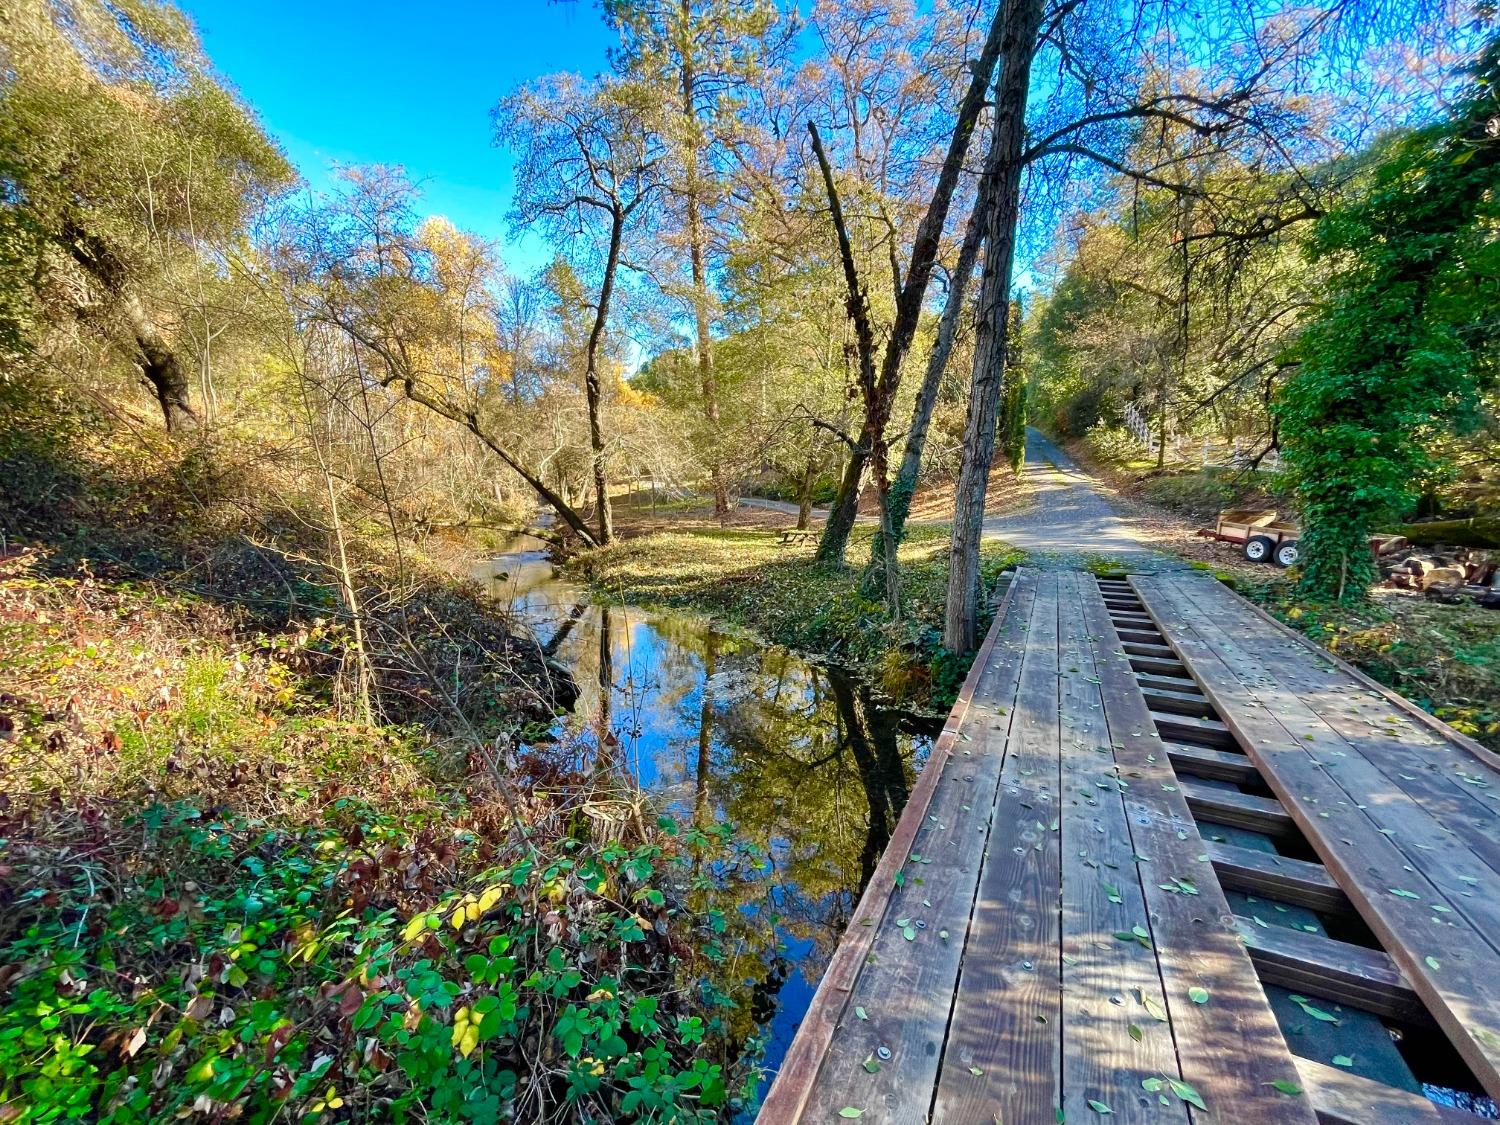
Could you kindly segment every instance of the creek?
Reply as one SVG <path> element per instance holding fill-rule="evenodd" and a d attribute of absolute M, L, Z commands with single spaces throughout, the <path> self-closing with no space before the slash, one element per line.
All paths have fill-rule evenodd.
<path fill-rule="evenodd" d="M 721 878 L 715 900 L 731 919 L 735 962 L 726 987 L 737 1004 L 733 1032 L 772 1074 L 784 1056 L 835 947 L 892 831 L 941 723 L 881 707 L 865 686 L 843 668 L 817 663 L 696 615 L 596 604 L 587 589 L 560 578 L 541 541 L 522 537 L 473 572 L 488 593 L 527 625 L 552 660 L 568 670 L 580 691 L 571 715 L 558 719 L 554 734 L 607 743 L 611 757 L 681 820 L 733 824 L 736 847 L 752 858 Z"/>

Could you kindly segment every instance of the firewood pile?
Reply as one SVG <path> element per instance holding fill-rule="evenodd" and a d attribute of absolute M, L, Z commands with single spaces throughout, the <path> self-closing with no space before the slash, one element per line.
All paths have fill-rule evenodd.
<path fill-rule="evenodd" d="M 1500 567 L 1496 552 L 1460 547 L 1405 547 L 1382 552 L 1379 563 L 1384 587 L 1417 591 L 1430 599 L 1452 604 L 1466 600 L 1500 610 L 1500 586 L 1497 582 L 1497 571 Z"/>

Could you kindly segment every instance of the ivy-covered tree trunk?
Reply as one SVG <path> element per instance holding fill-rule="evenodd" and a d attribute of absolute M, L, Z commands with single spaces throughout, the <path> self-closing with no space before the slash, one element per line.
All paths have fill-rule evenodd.
<path fill-rule="evenodd" d="M 965 655 L 977 647 L 977 623 L 980 588 L 979 553 L 988 478 L 993 458 L 1000 393 L 1006 370 L 1009 296 L 1019 214 L 1022 161 L 1029 77 L 1044 9 L 1041 0 L 1008 0 L 1003 6 L 1005 32 L 995 100 L 995 123 L 985 167 L 987 206 L 984 238 L 987 248 L 975 327 L 975 360 L 953 525 L 943 644 L 952 652 Z"/>
<path fill-rule="evenodd" d="M 1368 195 L 1320 219 L 1314 241 L 1315 254 L 1340 257 L 1344 266 L 1331 282 L 1329 297 L 1300 342 L 1303 362 L 1274 405 L 1281 440 L 1299 496 L 1303 524 L 1301 591 L 1310 598 L 1348 600 L 1363 596 L 1378 574 L 1367 540 L 1383 520 L 1397 517 L 1410 506 L 1424 481 L 1439 469 L 1424 443 L 1434 431 L 1460 423 L 1473 406 L 1477 370 L 1499 334 L 1493 293 L 1476 279 L 1495 276 L 1497 245 L 1492 234 L 1500 212 L 1495 186 L 1500 168 L 1500 122 L 1492 92 L 1500 78 L 1500 40 L 1494 41 L 1475 68 L 1477 83 L 1449 120 L 1405 138 L 1378 169 Z"/>
<path fill-rule="evenodd" d="M 912 499 L 918 482 L 926 439 L 965 301 L 968 282 L 976 264 L 983 236 L 984 199 L 981 195 L 969 218 L 956 267 L 952 275 L 947 299 L 922 383 L 918 391 L 899 469 L 889 489 L 890 507 L 888 522 L 897 547 L 902 542 Z M 883 565 L 886 556 L 884 530 L 877 532 L 872 544 L 871 565 Z"/>

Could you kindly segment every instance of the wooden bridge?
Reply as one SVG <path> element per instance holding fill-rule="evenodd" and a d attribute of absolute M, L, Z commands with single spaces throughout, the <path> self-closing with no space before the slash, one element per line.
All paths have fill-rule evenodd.
<path fill-rule="evenodd" d="M 981 653 L 759 1115 L 760 1123 L 859 1121 L 1051 1125 L 1062 1121 L 1428 1123 L 1478 1122 L 1500 1097 L 1500 776 L 1495 756 L 1307 643 L 1204 574 L 1100 579 L 1080 571 L 1019 571 L 1008 588 Z"/>

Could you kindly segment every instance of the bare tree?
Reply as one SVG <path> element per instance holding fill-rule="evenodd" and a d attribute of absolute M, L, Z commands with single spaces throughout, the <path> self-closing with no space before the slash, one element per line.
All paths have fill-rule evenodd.
<path fill-rule="evenodd" d="M 914 338 L 949 210 L 1001 48 L 1003 8 L 996 13 L 978 58 L 969 63 L 970 79 L 958 109 L 957 117 L 932 194 L 915 234 L 904 278 L 893 248 L 891 256 L 893 285 L 899 277 L 894 320 L 877 364 L 873 332 L 856 333 L 864 414 L 858 438 L 849 437 L 850 457 L 818 549 L 818 558 L 825 563 L 842 563 L 857 512 L 859 485 L 867 466 L 873 471 L 883 513 L 888 512 L 887 427 L 901 379 L 905 358 Z M 814 124 L 808 123 L 823 174 L 842 250 L 850 241 L 836 199 L 835 181 Z M 868 319 L 868 293 L 850 256 L 846 257 L 847 307 L 856 326 L 861 315 Z M 895 566 L 887 565 L 887 583 L 895 580 Z M 894 560 L 894 543 L 886 544 L 887 560 Z"/>
<path fill-rule="evenodd" d="M 460 270 L 439 271 L 434 248 L 419 238 L 411 208 L 413 190 L 405 180 L 386 169 L 348 172 L 348 189 L 339 199 L 311 203 L 281 246 L 281 266 L 295 282 L 301 317 L 338 328 L 360 349 L 373 382 L 399 391 L 409 400 L 461 426 L 528 485 L 580 540 L 591 546 L 599 542 L 584 517 L 529 464 L 519 445 L 493 424 L 487 408 L 495 353 L 477 334 L 493 336 L 495 323 L 492 287 L 497 268 L 487 247 L 457 235 L 454 250 L 467 259 Z"/>
<path fill-rule="evenodd" d="M 495 111 L 496 138 L 517 152 L 517 188 L 512 218 L 518 228 L 541 226 L 559 239 L 576 242 L 592 236 L 605 244 L 585 356 L 585 381 L 596 504 L 597 539 L 602 545 L 612 542 L 613 534 L 602 410 L 600 362 L 629 223 L 662 186 L 659 173 L 663 160 L 659 133 L 649 118 L 649 90 L 623 82 L 584 83 L 572 75 L 559 75 L 529 85 L 504 100 Z M 596 245 L 584 246 L 584 256 L 600 257 Z"/>

